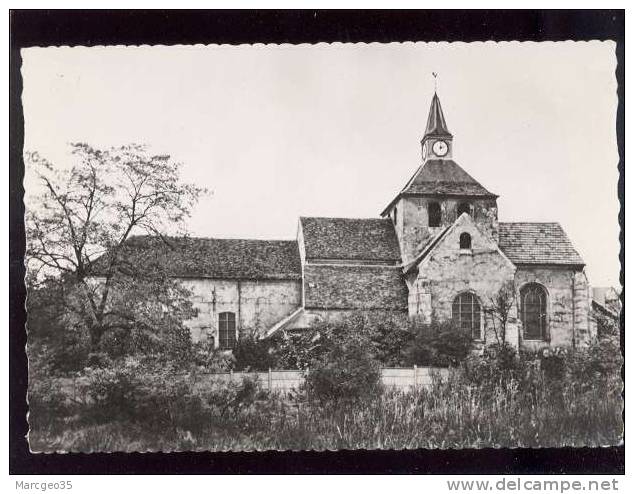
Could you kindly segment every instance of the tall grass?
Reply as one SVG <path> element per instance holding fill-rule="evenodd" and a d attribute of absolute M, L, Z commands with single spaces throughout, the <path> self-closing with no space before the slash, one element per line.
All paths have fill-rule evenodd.
<path fill-rule="evenodd" d="M 548 381 L 541 376 L 529 386 L 512 379 L 489 385 L 472 385 L 455 372 L 445 381 L 436 380 L 431 387 L 406 393 L 385 390 L 365 400 L 329 402 L 312 402 L 302 395 L 288 397 L 260 392 L 227 408 L 203 399 L 205 405 L 196 407 L 195 422 L 174 417 L 172 422 L 156 427 L 151 411 L 145 408 L 142 415 L 119 417 L 106 422 L 92 420 L 85 405 L 71 406 L 51 420 L 37 420 L 37 407 L 33 410 L 35 414 L 29 439 L 32 451 L 95 451 L 278 450 L 370 449 L 508 447 L 600 446 L 619 444 L 622 436 L 622 402 L 618 385 L 612 384 L 590 386 Z"/>

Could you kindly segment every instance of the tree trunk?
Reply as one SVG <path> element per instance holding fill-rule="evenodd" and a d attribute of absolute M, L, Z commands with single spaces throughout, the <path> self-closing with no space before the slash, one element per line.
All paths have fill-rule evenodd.
<path fill-rule="evenodd" d="M 93 324 L 89 326 L 90 345 L 91 347 L 91 352 L 99 352 L 101 349 L 101 341 L 102 337 L 105 332 L 105 328 L 99 324 Z"/>

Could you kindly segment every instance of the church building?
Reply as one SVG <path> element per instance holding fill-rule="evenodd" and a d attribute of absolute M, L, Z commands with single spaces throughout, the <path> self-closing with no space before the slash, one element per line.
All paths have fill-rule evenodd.
<path fill-rule="evenodd" d="M 453 137 L 443 114 L 439 97 L 434 93 L 422 141 L 422 163 L 376 218 L 347 218 L 299 217 L 296 241 L 243 240 L 202 238 L 171 238 L 168 255 L 171 274 L 190 288 L 199 315 L 188 323 L 194 340 L 211 339 L 216 347 L 230 349 L 244 331 L 254 331 L 264 338 L 282 331 L 300 331 L 317 320 L 339 318 L 353 311 L 387 311 L 416 317 L 426 324 L 451 320 L 480 344 L 494 341 L 492 322 L 486 313 L 487 305 L 505 286 L 515 292 L 505 339 L 514 346 L 535 349 L 546 346 L 574 346 L 587 344 L 596 332 L 590 312 L 590 292 L 582 259 L 558 223 L 499 222 L 496 196 L 473 178 L 453 158 Z M 151 237 L 135 237 L 131 242 L 146 245 L 152 241 Z"/>

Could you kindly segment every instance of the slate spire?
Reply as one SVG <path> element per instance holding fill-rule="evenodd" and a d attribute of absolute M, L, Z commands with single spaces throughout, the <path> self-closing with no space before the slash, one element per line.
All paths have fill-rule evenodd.
<path fill-rule="evenodd" d="M 426 128 L 424 137 L 433 136 L 450 136 L 452 135 L 448 129 L 439 99 L 435 91 L 431 104 Z"/>

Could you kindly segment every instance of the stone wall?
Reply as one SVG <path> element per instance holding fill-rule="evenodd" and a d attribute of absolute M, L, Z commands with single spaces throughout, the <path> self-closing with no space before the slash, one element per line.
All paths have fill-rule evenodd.
<path fill-rule="evenodd" d="M 497 205 L 495 199 L 472 199 L 447 198 L 440 200 L 435 198 L 415 197 L 403 197 L 397 203 L 398 213 L 395 227 L 400 244 L 404 263 L 408 262 L 417 256 L 428 242 L 445 228 L 456 221 L 458 205 L 462 202 L 469 202 L 471 206 L 471 216 L 483 232 L 497 242 L 498 235 Z M 428 202 L 440 202 L 441 208 L 441 227 L 428 227 Z"/>
<path fill-rule="evenodd" d="M 301 306 L 301 281 L 279 281 L 273 280 L 261 281 L 241 280 L 183 279 L 182 284 L 192 291 L 194 307 L 198 309 L 198 316 L 186 323 L 191 331 L 193 340 L 199 342 L 213 336 L 217 346 L 218 342 L 218 314 L 222 312 L 234 312 L 236 316 L 236 323 L 238 330 L 245 329 L 252 329 L 262 333 Z"/>
<path fill-rule="evenodd" d="M 471 292 L 478 297 L 481 307 L 490 304 L 490 301 L 506 283 L 511 284 L 514 278 L 515 267 L 499 250 L 491 238 L 482 232 L 469 217 L 463 216 L 420 265 L 418 274 L 410 279 L 411 286 L 410 297 L 410 315 L 417 315 L 427 323 L 449 321 L 452 317 L 452 305 L 456 296 L 462 292 Z M 511 319 L 507 329 L 506 340 L 513 345 L 518 344 L 516 307 L 510 313 Z M 492 344 L 495 340 L 493 325 L 481 314 L 481 327 L 485 328 L 484 341 Z M 472 249 L 462 251 L 458 246 L 461 233 L 470 233 L 472 241 Z"/>
<path fill-rule="evenodd" d="M 588 343 L 592 336 L 589 311 L 589 292 L 585 272 L 564 267 L 534 267 L 524 266 L 517 269 L 515 282 L 517 290 L 518 306 L 520 302 L 520 292 L 523 286 L 529 283 L 537 283 L 543 286 L 547 292 L 547 333 L 545 341 L 526 340 L 522 339 L 522 347 L 534 350 L 547 346 L 564 346 L 583 345 Z M 520 319 L 519 326 L 522 331 L 522 324 Z"/>
<path fill-rule="evenodd" d="M 574 277 L 574 313 L 575 335 L 575 344 L 581 346 L 589 344 L 596 336 L 596 324 L 593 324 L 591 313 L 591 292 L 585 272 L 581 271 L 576 271 Z"/>

